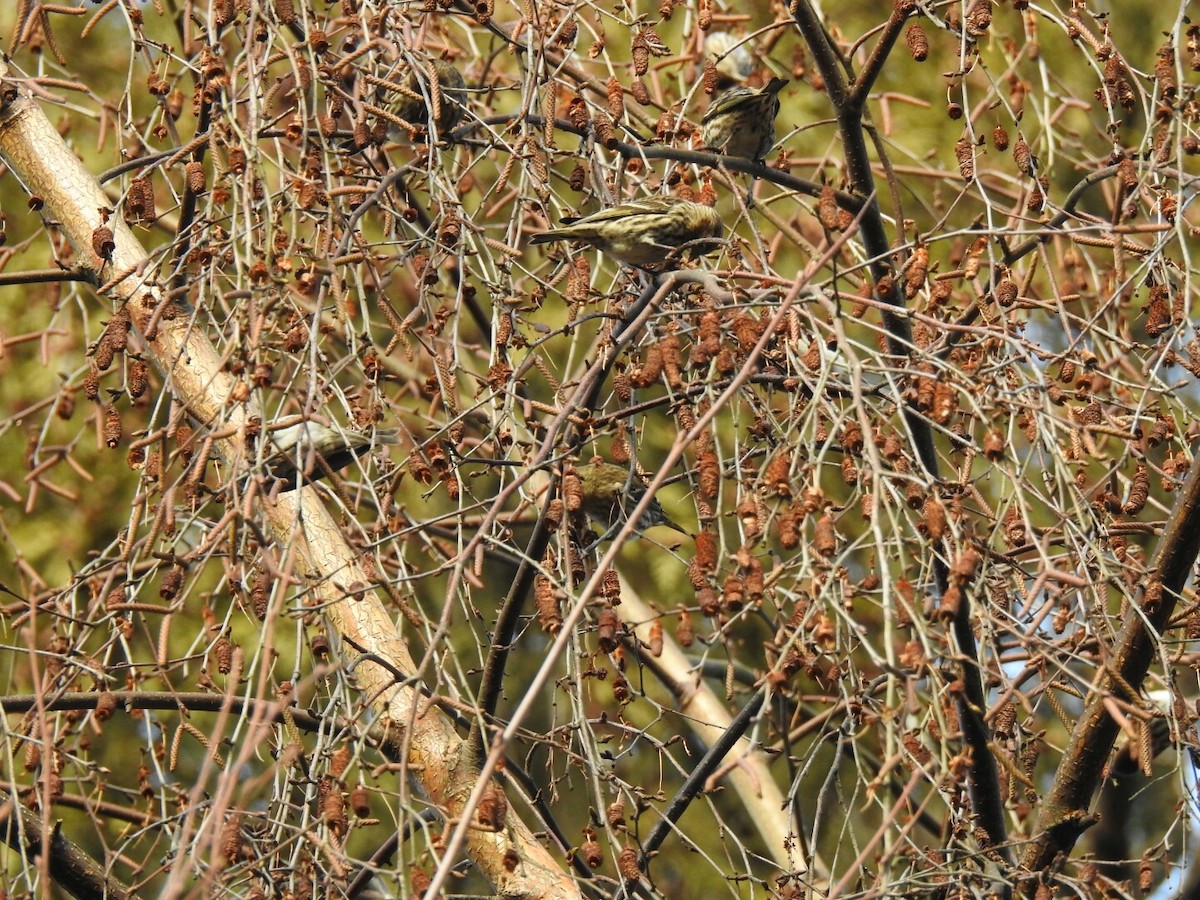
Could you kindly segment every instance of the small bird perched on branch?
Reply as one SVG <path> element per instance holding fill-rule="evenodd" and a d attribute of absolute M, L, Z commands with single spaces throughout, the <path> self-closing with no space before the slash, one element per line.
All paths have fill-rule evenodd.
<path fill-rule="evenodd" d="M 577 468 L 582 490 L 582 508 L 590 519 L 610 531 L 622 525 L 647 492 L 647 484 L 637 475 L 628 469 L 608 463 L 597 457 L 588 464 Z M 653 497 L 634 527 L 639 531 L 662 525 L 684 534 L 690 534 L 666 514 L 658 499 Z"/>
<path fill-rule="evenodd" d="M 451 64 L 438 58 L 412 71 L 400 85 L 404 90 L 395 90 L 384 87 L 380 89 L 379 106 L 398 118 L 419 129 L 423 128 L 443 141 L 449 132 L 462 120 L 467 100 L 466 82 L 460 71 Z M 389 120 L 388 135 L 391 140 L 406 143 L 412 142 L 416 134 Z"/>
<path fill-rule="evenodd" d="M 741 87 L 726 91 L 713 101 L 704 114 L 701 125 L 701 137 L 705 147 L 727 155 L 742 157 L 761 163 L 775 142 L 775 130 L 774 121 L 780 109 L 779 92 L 790 82 L 781 78 L 772 78 L 768 84 L 760 89 Z"/>
<path fill-rule="evenodd" d="M 623 263 L 638 267 L 673 261 L 685 253 L 700 255 L 712 252 L 719 247 L 723 224 L 713 208 L 680 198 L 660 196 L 630 202 L 577 219 L 564 219 L 562 227 L 533 235 L 530 244 L 569 240 L 585 242 Z"/>
<path fill-rule="evenodd" d="M 399 431 L 395 429 L 379 429 L 369 434 L 329 427 L 312 421 L 305 421 L 268 433 L 264 438 L 269 442 L 264 451 L 263 470 L 268 478 L 280 484 L 283 491 L 293 490 L 306 481 L 313 481 L 346 467 L 378 444 L 399 444 Z"/>
<path fill-rule="evenodd" d="M 754 69 L 754 58 L 750 49 L 751 41 L 745 36 L 740 36 L 726 31 L 710 30 L 705 35 L 703 48 L 706 61 L 712 60 L 717 87 L 726 88 L 733 84 L 743 84 Z"/>

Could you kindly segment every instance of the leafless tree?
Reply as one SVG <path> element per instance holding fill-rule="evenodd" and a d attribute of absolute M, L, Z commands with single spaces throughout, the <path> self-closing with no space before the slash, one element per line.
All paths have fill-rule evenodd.
<path fill-rule="evenodd" d="M 1191 895 L 1179 877 L 1194 855 L 1200 606 L 1189 583 L 1200 546 L 1200 483 L 1192 451 L 1200 343 L 1192 328 L 1200 30 L 1178 6 L 899 1 L 891 10 L 821 8 L 808 0 L 748 12 L 710 0 L 653 4 L 228 0 L 52 4 L 23 0 L 0 16 L 12 39 L 0 89 L 2 183 L 0 475 L 3 609 L 5 890 L 11 895 L 137 896 L 892 897 Z M 636 270 L 569 242 L 530 247 L 527 238 L 566 219 L 663 193 L 717 207 L 727 229 L 720 251 Z M 716 93 L 787 77 L 773 149 L 764 163 L 708 152 L 696 127 Z M 588 530 L 585 464 L 596 455 L 623 468 L 689 535 L 619 522 L 604 535 Z M 277 451 L 296 427 L 334 443 Z M 337 435 L 358 443 L 338 459 Z"/>

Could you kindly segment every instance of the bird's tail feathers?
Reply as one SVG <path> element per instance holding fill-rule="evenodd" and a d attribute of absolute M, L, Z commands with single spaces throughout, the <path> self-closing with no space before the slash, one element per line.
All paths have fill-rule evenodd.
<path fill-rule="evenodd" d="M 392 445 L 400 444 L 401 438 L 400 429 L 394 428 L 390 429 L 376 429 L 373 433 L 374 442 L 379 444 Z"/>
<path fill-rule="evenodd" d="M 564 229 L 554 229 L 538 233 L 530 236 L 529 243 L 534 244 L 565 240 L 587 240 L 595 236 L 591 229 L 576 230 L 569 227 Z M 561 223 L 569 226 L 577 219 L 564 219 Z"/>

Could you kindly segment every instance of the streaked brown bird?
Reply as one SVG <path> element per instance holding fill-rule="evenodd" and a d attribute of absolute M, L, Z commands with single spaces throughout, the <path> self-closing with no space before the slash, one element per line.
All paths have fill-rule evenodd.
<path fill-rule="evenodd" d="M 680 198 L 660 196 L 630 202 L 577 219 L 563 219 L 563 227 L 533 235 L 529 243 L 536 244 L 557 241 L 580 241 L 591 245 L 620 262 L 639 267 L 671 262 L 685 254 L 703 255 L 718 249 L 723 228 L 719 215 L 712 208 Z"/>
<path fill-rule="evenodd" d="M 775 119 L 780 109 L 779 92 L 789 83 L 787 79 L 774 78 L 761 89 L 742 87 L 729 90 L 717 97 L 707 109 L 702 119 L 701 134 L 705 148 L 728 155 L 747 158 L 761 163 L 775 142 Z"/>
<path fill-rule="evenodd" d="M 316 480 L 348 466 L 375 446 L 399 443 L 399 431 L 395 429 L 379 429 L 369 434 L 329 427 L 312 421 L 307 421 L 267 433 L 263 438 L 268 442 L 264 450 L 263 471 L 269 480 L 279 483 L 283 491 L 293 490 L 303 483 Z"/>
<path fill-rule="evenodd" d="M 378 98 L 380 107 L 414 127 L 411 131 L 390 120 L 387 125 L 389 138 L 397 142 L 408 143 L 421 136 L 421 128 L 428 135 L 444 140 L 448 134 L 463 118 L 468 96 L 464 77 L 458 69 L 443 59 L 426 61 L 424 66 L 412 69 L 401 84 L 403 91 L 381 88 Z"/>
<path fill-rule="evenodd" d="M 582 487 L 582 508 L 590 519 L 608 530 L 623 524 L 647 492 L 647 484 L 637 475 L 628 469 L 595 458 L 587 465 L 576 468 Z M 657 497 L 653 497 L 634 527 L 640 532 L 656 526 L 665 526 L 684 534 L 690 534 L 667 515 Z"/>
<path fill-rule="evenodd" d="M 744 83 L 753 71 L 754 61 L 748 38 L 724 31 L 710 30 L 704 37 L 704 55 L 712 60 L 716 71 L 718 86 L 723 87 Z"/>

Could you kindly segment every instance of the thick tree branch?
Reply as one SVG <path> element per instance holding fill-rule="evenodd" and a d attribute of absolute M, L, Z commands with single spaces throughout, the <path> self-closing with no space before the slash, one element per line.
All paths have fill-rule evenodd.
<path fill-rule="evenodd" d="M 1121 633 L 1104 669 L 1100 672 L 1057 769 L 1051 788 L 1040 807 L 1034 838 L 1021 860 L 1022 869 L 1040 874 L 1050 866 L 1059 853 L 1069 853 L 1081 833 L 1091 824 L 1088 808 L 1120 729 L 1106 705 L 1113 698 L 1134 704 L 1158 648 L 1161 635 L 1174 610 L 1200 551 L 1200 456 L 1193 447 L 1193 459 L 1187 479 L 1180 490 L 1150 568 L 1150 576 L 1143 580 L 1136 602 L 1130 604 Z"/>
<path fill-rule="evenodd" d="M 54 881 L 72 896 L 84 900 L 132 900 L 137 896 L 130 888 L 108 874 L 99 863 L 62 835 L 57 824 L 52 826 L 49 834 L 44 834 L 41 818 L 35 813 L 9 800 L 0 804 L 0 826 L 6 843 L 30 863 L 36 858 L 49 856 L 50 871 Z"/>
<path fill-rule="evenodd" d="M 128 308 L 158 367 L 168 378 L 172 392 L 197 423 L 230 434 L 214 444 L 234 473 L 243 470 L 244 429 L 251 416 L 261 415 L 251 392 L 243 392 L 206 336 L 180 310 L 164 315 L 150 334 L 145 333 L 163 294 L 147 255 L 120 215 L 114 215 L 102 190 L 35 103 L 4 82 L 4 106 L 0 114 L 0 156 L 44 204 L 46 213 L 73 245 L 82 268 L 93 272 L 97 282 L 103 282 L 111 300 Z M 346 543 L 339 527 L 312 487 L 305 487 L 263 505 L 263 511 L 278 540 L 296 548 L 298 574 L 310 582 L 335 632 L 408 674 L 416 672 L 415 665 L 384 606 L 373 592 L 360 589 L 372 581 L 360 564 L 360 554 Z M 400 734 L 410 768 L 431 800 L 442 805 L 448 818 L 458 818 L 464 798 L 477 777 L 472 755 L 447 721 L 411 688 L 399 686 L 388 668 L 367 660 L 356 669 L 360 687 Z M 578 893 L 557 860 L 552 858 L 510 807 L 501 831 L 470 828 L 467 847 L 478 866 L 501 892 L 541 898 L 568 898 Z M 106 260 L 93 251 L 93 236 L 99 227 L 111 228 L 112 252 Z"/>

